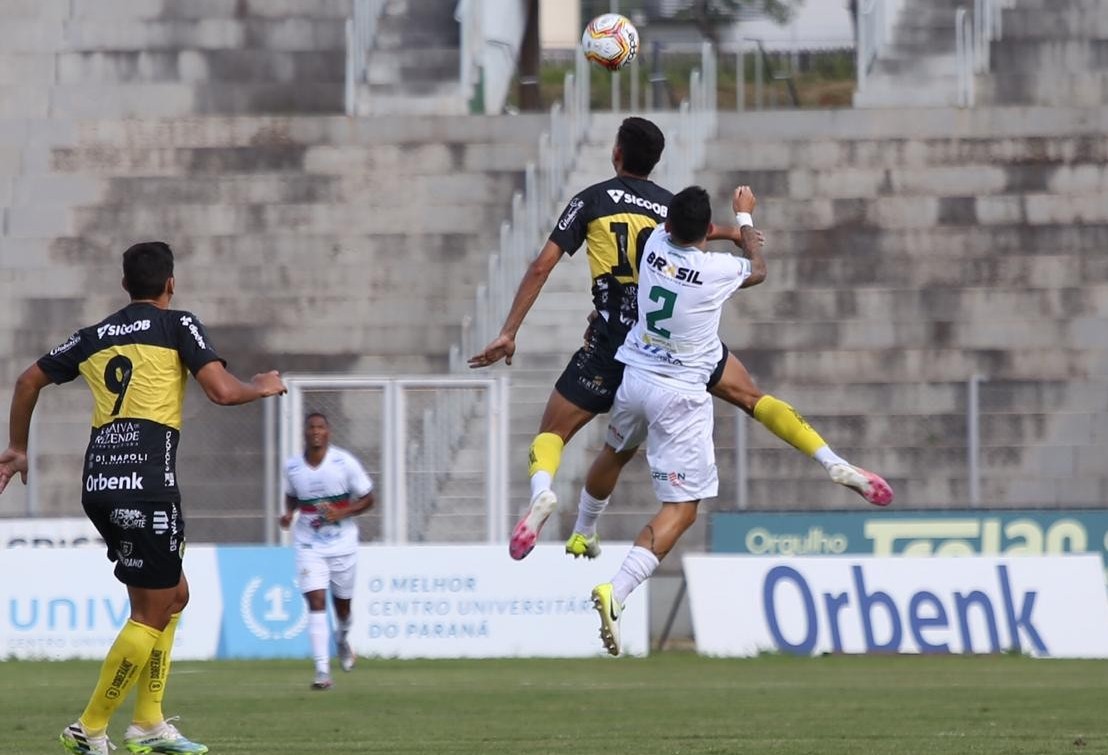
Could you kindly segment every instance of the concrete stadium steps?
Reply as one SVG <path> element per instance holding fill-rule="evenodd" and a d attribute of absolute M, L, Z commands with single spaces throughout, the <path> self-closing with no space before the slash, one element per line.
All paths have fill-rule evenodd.
<path fill-rule="evenodd" d="M 782 138 L 776 141 L 745 141 L 738 149 L 727 139 L 741 139 L 743 135 L 721 136 L 707 146 L 713 171 L 788 170 L 824 171 L 844 168 L 850 171 L 903 169 L 902 176 L 909 170 L 924 170 L 935 176 L 940 166 L 952 171 L 968 167 L 979 167 L 988 175 L 994 170 L 1008 168 L 1022 169 L 1040 167 L 1046 172 L 1071 164 L 1095 165 L 1104 162 L 1108 153 L 1108 137 L 1087 130 L 1098 127 L 1095 122 L 1085 125 L 1086 133 L 991 137 L 969 136 L 920 137 L 814 138 Z"/>
<path fill-rule="evenodd" d="M 1052 73 L 996 74 L 982 88 L 982 98 L 991 101 L 1033 104 L 1079 104 L 1095 106 L 1108 101 L 1108 70 L 1100 70 L 1056 75 Z"/>
<path fill-rule="evenodd" d="M 760 187 L 759 196 L 807 200 L 819 198 L 838 199 L 868 198 L 885 195 L 902 195 L 928 197 L 999 195 L 1015 192 L 1046 192 L 1059 195 L 1101 194 L 1108 190 L 1108 168 L 1103 161 L 1091 156 L 1087 159 L 1028 163 L 1013 161 L 998 165 L 993 163 L 931 167 L 821 169 L 795 168 L 784 170 L 758 170 L 747 167 L 720 176 L 724 186 L 734 186 L 740 179 Z"/>

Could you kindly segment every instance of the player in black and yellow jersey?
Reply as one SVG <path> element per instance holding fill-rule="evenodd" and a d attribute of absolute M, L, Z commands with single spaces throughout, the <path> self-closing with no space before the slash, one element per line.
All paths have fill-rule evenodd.
<path fill-rule="evenodd" d="M 174 292 L 173 253 L 164 242 L 135 244 L 123 254 L 123 287 L 131 296 L 130 304 L 97 324 L 81 329 L 28 368 L 18 379 L 11 403 L 10 445 L 0 456 L 0 493 L 16 473 L 26 482 L 27 468 L 26 450 L 31 416 L 42 388 L 83 377 L 94 398 L 92 429 L 83 467 L 82 506 L 104 539 L 118 579 L 127 587 L 132 613 L 105 658 L 98 683 L 82 716 L 62 732 L 61 743 L 70 753 L 109 753 L 106 725 L 133 685 L 139 685 L 133 722 L 125 734 L 126 749 L 138 753 L 205 753 L 208 748 L 185 738 L 161 712 L 176 624 L 188 600 L 188 584 L 182 570 L 186 530 L 175 472 L 186 379 L 190 371 L 211 401 L 224 405 L 242 404 L 286 391 L 277 372 L 258 374 L 247 384 L 231 375 L 213 348 L 199 319 L 191 313 L 168 308 Z"/>
<path fill-rule="evenodd" d="M 489 366 L 503 359 L 511 365 L 517 331 L 563 253 L 573 255 L 582 243 L 586 244 L 596 316 L 586 333 L 584 346 L 578 350 L 556 383 L 530 449 L 531 507 L 513 532 L 508 551 L 517 561 L 531 552 L 542 526 L 558 504 L 551 487 L 565 443 L 596 415 L 609 411 L 623 375 L 623 366 L 614 356 L 638 316 L 637 293 L 639 255 L 651 231 L 665 220 L 672 193 L 648 180 L 664 149 L 664 136 L 653 122 L 633 116 L 621 124 L 611 156 L 616 177 L 587 188 L 571 199 L 542 250 L 525 273 L 498 337 L 468 361 L 472 368 Z M 723 347 L 720 361 L 706 388 L 714 395 L 743 409 L 783 440 L 823 464 L 834 481 L 852 488 L 872 503 L 885 504 L 892 498 L 891 490 L 881 477 L 852 466 L 836 455 L 792 406 L 759 390 L 743 365 Z M 602 455 L 592 464 L 581 498 L 581 509 L 600 513 L 630 455 L 610 458 Z M 763 241 L 750 222 L 733 228 L 710 227 L 708 239 L 729 239 L 744 249 Z M 595 533 L 585 536 L 575 532 L 566 547 L 569 554 L 595 557 L 600 551 Z"/>

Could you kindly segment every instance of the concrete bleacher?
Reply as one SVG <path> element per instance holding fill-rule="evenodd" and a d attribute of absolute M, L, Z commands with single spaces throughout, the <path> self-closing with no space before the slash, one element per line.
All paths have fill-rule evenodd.
<path fill-rule="evenodd" d="M 165 238 L 178 252 L 178 306 L 198 311 L 238 375 L 275 367 L 285 371 L 440 372 L 479 282 L 527 162 L 535 158 L 544 117 L 491 118 L 398 116 L 351 119 L 340 115 L 348 0 L 205 0 L 183 4 L 163 0 L 75 2 L 14 0 L 0 7 L 0 343 L 0 384 L 9 387 L 22 368 L 79 324 L 95 321 L 126 301 L 119 282 L 119 253 L 138 239 Z M 262 459 L 260 407 L 219 410 L 190 394 L 181 464 L 196 538 L 258 539 Z M 43 453 L 39 470 L 40 514 L 78 514 L 73 475 L 87 435 L 88 408 L 83 389 L 67 386 L 39 405 L 38 440 Z M 6 495 L 4 513 L 19 513 L 21 503 Z"/>

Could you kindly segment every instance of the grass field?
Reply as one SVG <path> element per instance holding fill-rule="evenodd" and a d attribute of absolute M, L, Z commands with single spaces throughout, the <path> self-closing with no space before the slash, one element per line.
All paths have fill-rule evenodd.
<path fill-rule="evenodd" d="M 1039 661 L 1018 657 L 835 657 L 812 659 L 769 657 L 747 660 L 715 660 L 684 653 L 668 653 L 641 660 L 362 661 L 354 673 L 338 675 L 333 691 L 310 692 L 309 662 L 220 662 L 175 664 L 166 712 L 183 715 L 182 731 L 219 753 L 590 753 L 645 755 L 649 753 L 898 753 L 1108 753 L 1108 662 Z M 92 662 L 0 662 L 0 753 L 62 753 L 54 738 L 79 713 L 97 671 Z M 110 728 L 118 744 L 129 715 L 128 705 Z"/>

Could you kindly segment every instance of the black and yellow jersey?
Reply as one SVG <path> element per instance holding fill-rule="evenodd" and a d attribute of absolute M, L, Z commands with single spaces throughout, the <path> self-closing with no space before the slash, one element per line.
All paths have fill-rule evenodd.
<path fill-rule="evenodd" d="M 665 220 L 672 193 L 645 179 L 618 176 L 589 187 L 573 197 L 563 212 L 549 238 L 568 254 L 574 254 L 582 242 L 586 243 L 588 261 L 590 268 L 594 306 L 620 340 L 637 320 L 637 285 L 640 252 L 654 228 Z"/>
<path fill-rule="evenodd" d="M 200 321 L 190 312 L 161 309 L 147 302 L 134 302 L 95 325 L 78 330 L 69 339 L 38 360 L 38 366 L 57 385 L 83 377 L 93 395 L 94 403 L 91 434 L 83 468 L 83 501 L 128 500 L 155 502 L 177 500 L 176 455 L 182 421 L 182 409 L 188 370 L 194 374 L 211 361 L 222 361 L 213 349 Z"/>

